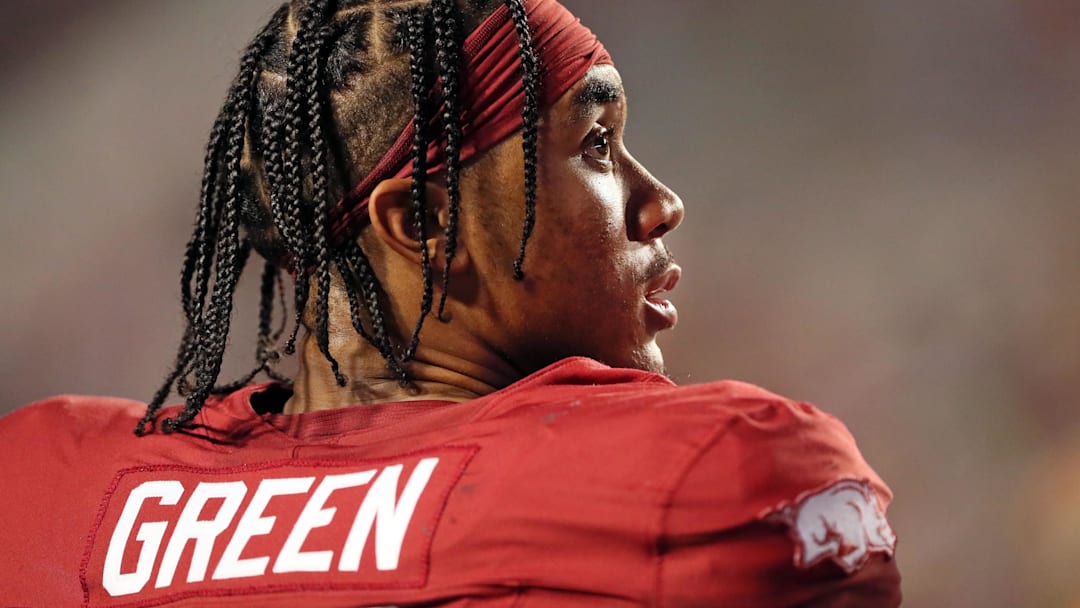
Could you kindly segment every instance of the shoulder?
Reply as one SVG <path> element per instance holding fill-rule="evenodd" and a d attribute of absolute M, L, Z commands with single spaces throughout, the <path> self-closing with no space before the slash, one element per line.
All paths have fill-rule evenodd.
<path fill-rule="evenodd" d="M 861 457 L 853 437 L 838 419 L 810 404 L 793 400 L 746 382 L 725 381 L 679 386 L 660 376 L 629 370 L 612 369 L 588 360 L 571 360 L 547 370 L 548 381 L 514 387 L 488 410 L 492 414 L 513 419 L 512 427 L 519 430 L 542 429 L 544 437 L 558 437 L 603 449 L 630 448 L 624 452 L 656 463 L 649 468 L 662 469 L 666 477 L 676 478 L 676 500 L 683 497 L 698 504 L 709 504 L 712 516 L 736 522 L 757 516 L 761 511 L 832 481 L 849 478 L 869 481 L 885 503 L 892 495 Z"/>
<path fill-rule="evenodd" d="M 773 506 L 845 479 L 859 480 L 872 489 L 878 501 L 884 505 L 893 498 L 890 491 L 863 458 L 853 436 L 840 420 L 811 404 L 786 398 L 749 384 L 734 382 L 721 382 L 680 389 L 680 396 L 671 400 L 674 407 L 694 409 L 697 415 L 711 417 L 711 435 L 688 470 L 680 491 L 684 494 L 695 492 L 711 494 L 717 502 L 739 506 L 736 511 L 729 514 L 733 521 L 757 516 Z"/>
<path fill-rule="evenodd" d="M 893 606 L 899 605 L 899 576 L 893 556 L 897 539 L 885 515 L 893 494 L 862 456 L 850 431 L 836 418 L 809 404 L 788 399 L 753 386 L 740 383 L 718 383 L 683 388 L 672 402 L 675 407 L 714 411 L 711 431 L 672 489 L 663 519 L 661 543 L 668 548 L 660 578 L 673 598 L 683 593 L 742 601 L 753 598 L 753 605 L 840 605 Z"/>
<path fill-rule="evenodd" d="M 841 451 L 853 451 L 854 442 L 847 430 L 836 418 L 811 405 L 789 399 L 752 384 L 736 381 L 724 381 L 678 386 L 662 376 L 633 370 L 609 368 L 588 359 L 570 359 L 536 374 L 530 380 L 500 393 L 485 410 L 487 415 L 507 416 L 541 423 L 558 418 L 565 423 L 582 426 L 603 425 L 624 434 L 659 435 L 669 442 L 676 437 L 688 438 L 700 451 L 716 443 L 722 449 L 737 450 L 742 457 L 756 461 L 747 452 L 796 447 L 792 443 L 808 444 L 817 441 L 826 443 Z M 701 459 L 696 466 L 709 466 L 712 459 Z"/>
<path fill-rule="evenodd" d="M 150 447 L 160 452 L 175 449 L 177 440 L 171 436 L 162 436 L 148 440 L 135 436 L 134 429 L 145 412 L 145 404 L 134 400 L 110 397 L 62 395 L 45 399 L 22 407 L 0 419 L 0 459 L 9 464 L 0 473 L 0 482 L 25 484 L 27 491 L 46 482 L 31 480 L 40 479 L 46 471 L 49 482 L 58 487 L 65 483 L 88 483 L 99 476 L 111 477 L 131 454 L 145 453 Z M 171 406 L 162 411 L 166 414 L 178 406 Z"/>
<path fill-rule="evenodd" d="M 621 518 L 635 500 L 654 504 L 657 519 L 647 525 L 661 550 L 657 594 L 675 604 L 728 603 L 732 605 L 843 605 L 896 606 L 899 601 L 899 575 L 891 558 L 896 539 L 884 515 L 892 493 L 863 458 L 850 432 L 840 420 L 811 404 L 791 399 L 746 382 L 724 381 L 679 387 L 658 376 L 582 363 L 569 366 L 575 373 L 508 396 L 502 413 L 514 423 L 507 427 L 532 434 L 533 454 L 576 485 L 578 504 L 602 500 L 616 488 L 633 488 L 633 496 L 620 496 Z"/>
<path fill-rule="evenodd" d="M 779 482 L 791 482 L 797 477 L 812 485 L 843 476 L 876 477 L 862 459 L 854 439 L 842 421 L 811 404 L 791 399 L 750 383 L 730 380 L 680 386 L 659 375 L 634 370 L 614 369 L 587 359 L 569 359 L 536 375 L 538 382 L 524 384 L 503 397 L 503 408 L 520 413 L 535 411 L 550 413 L 579 411 L 583 414 L 575 417 L 581 424 L 607 424 L 618 418 L 620 428 L 671 438 L 692 436 L 698 450 L 687 471 L 741 479 L 742 499 L 754 494 L 768 494 L 767 488 L 781 486 L 781 496 L 790 488 Z M 879 484 L 884 498 L 891 498 L 883 484 Z"/>
<path fill-rule="evenodd" d="M 31 479 L 39 477 L 42 472 L 49 471 L 49 478 L 59 483 L 61 479 L 77 480 L 88 471 L 108 467 L 118 453 L 124 452 L 138 440 L 133 431 L 145 410 L 145 405 L 133 400 L 106 397 L 63 395 L 45 399 L 22 407 L 0 419 L 0 456 L 8 465 L 0 475 L 0 479 L 13 483 L 20 480 L 32 487 Z"/>
<path fill-rule="evenodd" d="M 740 479 L 737 499 L 748 499 L 756 495 L 784 495 L 794 487 L 812 486 L 844 476 L 876 477 L 863 460 L 853 436 L 839 419 L 812 404 L 788 398 L 751 384 L 732 380 L 677 388 L 667 398 L 668 407 L 686 416 L 709 419 L 711 435 L 687 475 L 725 475 L 726 479 Z"/>
<path fill-rule="evenodd" d="M 642 432 L 661 435 L 665 443 L 677 437 L 693 443 L 693 450 L 672 490 L 672 503 L 687 512 L 702 507 L 706 512 L 688 514 L 696 522 L 711 521 L 714 526 L 727 527 L 763 517 L 774 510 L 792 506 L 810 494 L 846 480 L 861 484 L 872 493 L 871 497 L 883 510 L 893 498 L 889 489 L 862 457 L 854 437 L 839 419 L 809 403 L 790 399 L 749 383 L 734 381 L 724 381 L 660 389 L 641 393 L 636 412 L 627 411 L 626 415 L 643 418 Z"/>
<path fill-rule="evenodd" d="M 727 381 L 676 388 L 666 397 L 664 409 L 680 412 L 677 417 L 694 419 L 709 429 L 692 461 L 686 467 L 672 494 L 672 525 L 705 526 L 713 530 L 724 529 L 759 520 L 780 521 L 782 514 L 793 515 L 800 507 L 811 504 L 823 505 L 824 497 L 845 489 L 865 496 L 859 499 L 883 513 L 893 497 L 891 491 L 863 457 L 852 434 L 840 420 L 811 404 L 786 398 L 751 384 Z M 856 495 L 840 492 L 850 499 Z"/>
<path fill-rule="evenodd" d="M 38 401 L 19 408 L 0 419 L 0 434 L 7 442 L 18 435 L 45 433 L 71 435 L 99 434 L 107 430 L 125 428 L 130 433 L 145 411 L 145 404 L 134 400 L 109 397 L 72 395 L 60 395 Z"/>

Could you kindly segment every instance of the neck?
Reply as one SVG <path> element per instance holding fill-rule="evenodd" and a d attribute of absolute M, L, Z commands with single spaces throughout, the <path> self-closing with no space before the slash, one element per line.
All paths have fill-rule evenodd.
<path fill-rule="evenodd" d="M 314 336 L 308 333 L 300 348 L 300 364 L 294 385 L 294 394 L 285 405 L 284 414 L 294 414 L 310 411 L 378 403 L 425 400 L 465 401 L 483 396 L 506 386 L 519 379 L 522 375 L 501 358 L 481 349 L 457 348 L 454 352 L 425 345 L 423 339 L 415 358 L 406 365 L 410 381 L 404 385 L 388 369 L 385 361 L 374 347 L 355 334 L 331 336 L 332 351 L 348 381 L 345 386 L 338 386 L 329 363 L 320 351 Z"/>

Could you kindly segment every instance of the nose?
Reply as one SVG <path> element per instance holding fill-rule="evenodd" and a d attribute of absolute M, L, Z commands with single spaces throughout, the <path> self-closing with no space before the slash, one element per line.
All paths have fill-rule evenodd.
<path fill-rule="evenodd" d="M 628 227 L 630 240 L 645 241 L 656 239 L 677 228 L 685 214 L 684 206 L 679 196 L 656 178 L 642 165 L 636 161 L 632 162 L 633 170 L 631 197 L 628 209 Z"/>

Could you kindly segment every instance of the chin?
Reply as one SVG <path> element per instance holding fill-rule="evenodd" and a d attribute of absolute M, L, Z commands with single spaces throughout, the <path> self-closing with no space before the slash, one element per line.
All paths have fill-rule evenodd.
<path fill-rule="evenodd" d="M 659 374 L 666 375 L 666 369 L 662 352 L 654 340 L 645 345 L 638 347 L 627 353 L 606 360 L 600 359 L 604 363 L 610 366 L 628 368 Z"/>
<path fill-rule="evenodd" d="M 657 356 L 650 358 L 636 368 L 649 372 L 667 376 L 667 371 L 664 362 L 662 354 L 658 353 Z"/>

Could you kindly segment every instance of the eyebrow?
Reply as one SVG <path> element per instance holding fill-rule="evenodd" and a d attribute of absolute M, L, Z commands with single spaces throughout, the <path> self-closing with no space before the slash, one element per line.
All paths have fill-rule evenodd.
<path fill-rule="evenodd" d="M 584 87 L 575 95 L 573 103 L 576 113 L 588 111 L 592 107 L 621 101 L 624 97 L 624 92 L 621 85 L 610 80 L 601 78 L 593 78 L 586 81 Z"/>

